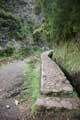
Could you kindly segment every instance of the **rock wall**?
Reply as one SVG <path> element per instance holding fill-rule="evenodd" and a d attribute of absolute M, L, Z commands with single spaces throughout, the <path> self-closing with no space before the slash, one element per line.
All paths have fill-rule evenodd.
<path fill-rule="evenodd" d="M 33 14 L 33 0 L 16 0 L 12 1 L 14 0 L 9 0 L 7 4 L 8 4 L 9 8 L 12 8 L 12 13 L 16 15 L 17 16 L 18 16 L 25 22 L 33 22 L 32 18 Z"/>
<path fill-rule="evenodd" d="M 6 12 L 4 13 L 9 15 L 10 14 L 11 14 L 9 20 L 6 19 L 7 16 L 5 18 L 5 22 L 7 23 L 6 28 L 4 24 L 2 24 L 2 31 L 0 28 L 1 33 L 0 37 L 0 41 L 2 41 L 2 45 L 4 46 L 6 45 L 8 41 L 12 41 L 15 45 L 14 41 L 18 40 L 16 39 L 20 40 L 20 38 L 25 41 L 21 43 L 23 44 L 24 42 L 24 45 L 29 44 L 27 43 L 32 44 L 33 44 L 33 33 L 34 29 L 40 25 L 41 25 L 42 22 L 44 18 L 41 16 L 43 16 L 41 11 L 39 12 L 37 12 L 35 0 L 2 0 L 5 1 L 1 3 L 0 1 L 1 5 L 2 3 L 2 8 L 0 9 L 2 9 Z M 15 20 L 16 19 L 18 18 L 20 21 L 20 23 L 16 23 L 18 22 Z M 19 37 L 16 38 L 15 36 L 16 32 Z M 15 26 L 13 29 L 14 23 L 15 21 Z M 16 18 L 13 20 L 12 16 L 13 17 Z M 37 38 L 39 39 L 38 42 L 40 41 L 39 37 Z M 21 44 L 20 41 L 19 44 Z M 20 29 L 18 28 L 21 27 Z M 9 26 L 10 24 L 10 28 Z M 10 35 L 10 39 L 9 37 Z M 9 14 L 8 13 L 9 11 Z"/>
<path fill-rule="evenodd" d="M 4 2 L 0 2 L 0 10 L 2 10 L 1 17 L 3 18 L 0 18 L 0 20 L 2 20 L 0 24 L 0 42 L 3 47 L 5 47 L 5 45 L 6 45 L 8 41 L 12 41 L 14 44 L 14 41 L 22 39 L 27 42 L 27 41 L 29 42 L 33 42 L 33 40 L 31 30 L 33 26 L 34 22 L 33 17 L 33 9 L 34 3 L 33 5 L 34 1 L 32 0 L 6 0 L 8 1 L 4 0 L 2 1 Z M 16 38 L 15 36 L 20 36 Z M 4 17 L 4 13 L 5 15 L 5 20 Z M 15 22 L 15 26 L 14 24 Z"/>

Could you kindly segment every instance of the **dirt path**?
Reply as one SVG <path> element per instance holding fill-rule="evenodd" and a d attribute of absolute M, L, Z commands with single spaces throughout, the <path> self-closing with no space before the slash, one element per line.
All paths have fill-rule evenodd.
<path fill-rule="evenodd" d="M 1 68 L 0 69 L 0 120 L 25 120 L 23 114 L 23 109 L 21 105 L 18 105 L 18 101 L 17 101 L 15 96 L 19 94 L 21 91 L 21 85 L 23 84 L 24 80 L 23 71 L 25 63 L 25 61 L 15 61 L 6 65 Z"/>

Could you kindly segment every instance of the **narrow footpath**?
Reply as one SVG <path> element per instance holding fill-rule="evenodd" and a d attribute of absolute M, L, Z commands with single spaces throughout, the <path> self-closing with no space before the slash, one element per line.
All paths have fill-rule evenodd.
<path fill-rule="evenodd" d="M 25 63 L 25 61 L 15 61 L 11 63 L 9 63 L 0 68 L 0 120 L 25 120 L 23 113 L 22 114 L 23 110 L 21 109 L 23 109 L 19 103 L 19 102 L 16 98 L 17 95 L 20 94 L 21 90 L 21 85 L 23 84 L 24 80 L 23 72 Z"/>

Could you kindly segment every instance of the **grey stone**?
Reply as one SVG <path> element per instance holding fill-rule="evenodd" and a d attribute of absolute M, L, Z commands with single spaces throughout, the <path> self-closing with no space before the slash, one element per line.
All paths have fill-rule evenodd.
<path fill-rule="evenodd" d="M 60 109 L 71 110 L 79 110 L 80 112 L 80 100 L 77 98 L 66 98 L 52 97 L 42 97 L 38 98 L 35 104 L 36 108 L 39 109 L 45 108 L 47 111 L 47 109 L 51 109 L 56 110 L 54 109 L 62 110 Z"/>
<path fill-rule="evenodd" d="M 80 100 L 77 95 L 77 93 L 73 91 L 73 87 L 72 86 L 65 76 L 61 69 L 59 67 L 55 62 L 51 60 L 52 55 L 52 51 L 46 51 L 48 52 L 44 52 L 41 57 L 41 86 L 40 90 L 42 94 L 41 94 L 40 98 L 38 98 L 35 104 L 35 107 L 38 112 L 44 112 L 44 114 L 47 110 L 47 114 L 48 113 L 52 112 L 53 116 L 55 116 L 54 120 L 79 120 L 80 116 Z M 76 95 L 75 97 L 73 94 L 74 92 Z"/>
<path fill-rule="evenodd" d="M 50 55 L 52 51 L 47 51 L 49 52 L 44 52 L 41 57 L 41 63 L 42 61 L 41 66 L 41 90 L 40 88 L 41 92 L 41 93 L 46 94 L 53 93 L 51 92 L 56 93 L 54 92 L 59 93 L 57 92 L 62 93 L 72 93 L 73 92 L 73 88 L 69 81 L 67 79 L 64 74 L 56 63 L 50 59 L 52 58 L 49 57 L 49 53 Z"/>

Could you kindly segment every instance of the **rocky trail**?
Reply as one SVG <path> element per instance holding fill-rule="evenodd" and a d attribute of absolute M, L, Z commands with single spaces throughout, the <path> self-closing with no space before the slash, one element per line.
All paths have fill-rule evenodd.
<path fill-rule="evenodd" d="M 21 103 L 20 105 L 19 102 L 16 98 L 16 97 L 21 91 L 21 85 L 23 84 L 24 80 L 23 72 L 25 63 L 25 61 L 15 61 L 11 63 L 9 63 L 0 68 L 0 120 L 25 120 L 23 113 L 24 109 L 22 105 L 21 107 Z"/>

